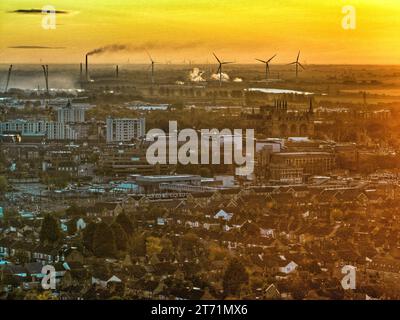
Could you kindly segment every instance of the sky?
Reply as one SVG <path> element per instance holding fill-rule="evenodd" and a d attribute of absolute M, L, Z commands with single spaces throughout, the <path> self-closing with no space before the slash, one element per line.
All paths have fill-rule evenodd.
<path fill-rule="evenodd" d="M 400 64 L 400 0 L 165 0 L 47 0 L 43 1 L 21 0 L 0 0 L 0 63 L 74 63 L 83 62 L 85 53 L 100 47 L 118 45 L 121 50 L 107 51 L 92 57 L 91 63 L 143 63 L 149 61 L 145 48 L 157 62 L 181 63 L 189 60 L 199 63 L 214 62 L 212 51 L 223 59 L 240 63 L 254 63 L 256 58 L 264 59 L 276 54 L 275 63 L 288 63 L 295 60 L 297 53 L 301 49 L 300 62 L 310 64 Z M 42 20 L 45 16 L 40 11 L 44 5 L 52 5 L 56 10 L 56 29 L 43 29 Z M 355 8 L 356 29 L 343 29 L 342 22 L 345 15 L 341 9 L 348 4 Z M 38 12 L 20 11 L 39 8 Z"/>

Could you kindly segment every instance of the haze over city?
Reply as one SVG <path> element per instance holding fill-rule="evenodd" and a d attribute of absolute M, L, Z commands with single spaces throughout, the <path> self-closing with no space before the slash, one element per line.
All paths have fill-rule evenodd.
<path fill-rule="evenodd" d="M 110 0 L 64 1 L 2 0 L 0 4 L 0 300 L 124 300 L 133 315 L 145 319 L 167 315 L 183 318 L 195 312 L 202 317 L 256 314 L 256 305 L 269 312 L 273 300 L 400 300 L 400 39 L 400 4 L 398 0 L 305 0 L 255 1 L 233 0 Z M 289 304 L 278 304 L 280 315 L 285 317 Z M 117 308 L 108 308 L 114 318 Z"/>

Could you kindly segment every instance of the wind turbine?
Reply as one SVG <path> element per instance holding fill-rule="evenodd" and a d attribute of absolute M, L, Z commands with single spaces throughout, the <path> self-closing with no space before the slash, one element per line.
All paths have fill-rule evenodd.
<path fill-rule="evenodd" d="M 300 66 L 303 70 L 305 69 L 301 63 L 299 61 L 300 52 L 299 50 L 296 61 L 293 62 L 288 64 L 289 65 L 296 65 L 296 79 L 298 76 L 298 67 Z"/>
<path fill-rule="evenodd" d="M 260 62 L 265 64 L 266 71 L 265 69 L 266 76 L 265 74 L 266 80 L 268 80 L 268 77 L 270 73 L 269 69 L 269 65 L 270 61 L 276 57 L 276 54 L 273 56 L 268 60 L 254 59 Z"/>
<path fill-rule="evenodd" d="M 231 64 L 235 62 L 228 62 L 222 61 L 217 57 L 215 53 L 213 53 L 214 56 L 218 62 L 219 66 L 217 72 L 218 75 L 219 73 L 219 77 L 220 87 L 222 84 L 222 66 L 227 64 Z"/>
<path fill-rule="evenodd" d="M 154 84 L 154 66 L 156 62 L 152 59 L 152 57 L 148 51 L 146 51 L 149 57 L 151 63 L 150 68 L 151 66 L 151 83 Z"/>

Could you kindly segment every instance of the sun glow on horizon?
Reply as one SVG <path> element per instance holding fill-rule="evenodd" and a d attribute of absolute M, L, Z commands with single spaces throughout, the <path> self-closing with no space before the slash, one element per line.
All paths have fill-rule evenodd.
<path fill-rule="evenodd" d="M 157 60 L 181 63 L 184 59 L 204 63 L 213 59 L 210 53 L 215 51 L 228 60 L 234 60 L 240 63 L 254 63 L 254 58 L 278 54 L 275 64 L 293 61 L 298 51 L 302 50 L 301 61 L 311 64 L 400 64 L 400 41 L 398 37 L 400 29 L 400 2 L 396 0 L 344 0 L 330 1 L 310 0 L 301 2 L 292 0 L 273 1 L 215 0 L 146 0 L 133 1 L 89 0 L 84 2 L 71 0 L 53 0 L 52 5 L 58 10 L 64 10 L 68 13 L 57 14 L 57 26 L 55 30 L 46 30 L 41 27 L 42 13 L 14 12 L 18 10 L 41 9 L 48 2 L 25 0 L 18 1 L 4 0 L 0 4 L 0 58 L 2 62 L 27 63 L 37 63 L 40 59 L 53 63 L 71 63 L 82 62 L 83 55 L 92 49 L 112 44 L 125 44 L 134 49 L 106 53 L 95 57 L 92 63 L 123 62 L 128 61 L 142 63 L 147 61 L 147 55 L 141 48 L 148 48 Z M 343 16 L 342 7 L 350 4 L 356 8 L 357 25 L 355 30 L 344 30 L 341 25 Z M 49 48 L 31 48 L 35 46 Z"/>

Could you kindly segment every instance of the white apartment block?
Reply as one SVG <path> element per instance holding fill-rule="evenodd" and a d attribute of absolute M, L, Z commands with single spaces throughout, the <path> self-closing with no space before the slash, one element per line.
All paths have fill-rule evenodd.
<path fill-rule="evenodd" d="M 19 119 L 15 119 L 17 120 L 12 120 L 5 122 L 0 122 L 0 133 L 17 132 L 23 134 L 33 133 L 34 134 L 44 133 L 46 130 L 46 121 L 42 120 L 36 121 L 30 121 Z"/>
<path fill-rule="evenodd" d="M 57 110 L 57 118 L 58 122 L 63 123 L 80 123 L 85 122 L 85 109 L 83 108 L 76 107 L 72 107 L 71 103 L 68 101 L 67 105 Z"/>
<path fill-rule="evenodd" d="M 145 137 L 145 118 L 139 118 L 135 119 L 129 118 L 118 118 L 120 119 L 107 118 L 106 125 L 106 139 L 107 143 L 118 142 L 128 142 L 136 138 Z"/>
<path fill-rule="evenodd" d="M 46 128 L 46 135 L 49 140 L 78 140 L 78 133 L 74 131 L 71 127 L 63 123 L 57 122 L 48 122 Z"/>
<path fill-rule="evenodd" d="M 16 120 L 12 120 L 5 122 L 0 122 L 0 134 L 13 132 L 14 133 L 19 133 L 23 135 L 31 135 L 42 134 L 46 136 L 50 140 L 78 140 L 78 133 L 73 130 L 70 126 L 64 123 L 56 122 L 50 122 L 42 120 L 36 121 L 30 121 L 18 119 Z"/>

